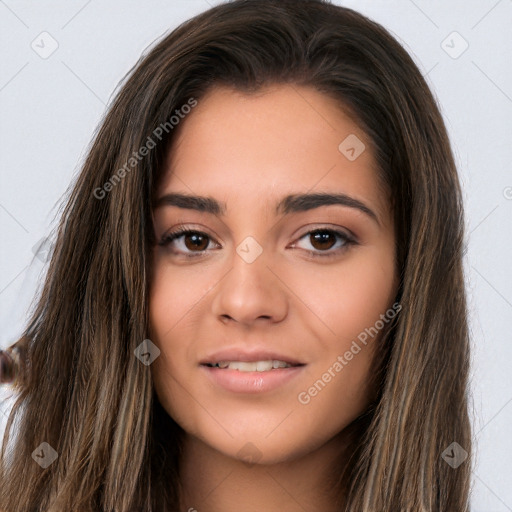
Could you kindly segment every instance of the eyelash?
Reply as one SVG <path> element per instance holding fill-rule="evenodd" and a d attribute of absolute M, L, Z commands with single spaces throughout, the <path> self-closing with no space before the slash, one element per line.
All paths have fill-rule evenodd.
<path fill-rule="evenodd" d="M 343 232 L 327 228 L 317 228 L 315 229 L 303 234 L 299 239 L 300 240 L 309 235 L 316 233 L 328 233 L 333 234 L 342 239 L 344 243 L 343 246 L 333 251 L 328 248 L 329 254 L 321 254 L 328 251 L 320 251 L 320 253 L 316 251 L 306 250 L 312 257 L 329 258 L 337 256 L 348 249 L 351 246 L 357 244 L 356 240 Z M 164 235 L 158 244 L 160 246 L 165 247 L 175 240 L 187 234 L 197 234 L 205 236 L 211 241 L 212 237 L 203 232 L 183 227 L 179 227 L 174 231 Z M 193 258 L 197 258 L 205 255 L 206 251 L 201 251 L 193 254 L 188 253 L 182 254 L 183 257 L 192 259 Z"/>

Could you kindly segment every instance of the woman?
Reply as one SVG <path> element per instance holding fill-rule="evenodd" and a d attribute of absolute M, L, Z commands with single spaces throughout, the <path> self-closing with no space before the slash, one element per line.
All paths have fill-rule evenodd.
<path fill-rule="evenodd" d="M 317 0 L 236 0 L 211 9 L 181 25 L 143 57 L 124 84 L 100 128 L 64 211 L 43 292 L 38 306 L 14 351 L 4 353 L 4 372 L 17 377 L 18 398 L 10 417 L 3 446 L 0 500 L 4 511 L 172 510 L 464 511 L 468 510 L 471 438 L 467 407 L 469 344 L 462 262 L 463 216 L 460 186 L 446 130 L 438 108 L 420 72 L 403 48 L 379 25 L 352 10 Z M 17 436 L 7 456 L 8 433 L 15 419 Z"/>

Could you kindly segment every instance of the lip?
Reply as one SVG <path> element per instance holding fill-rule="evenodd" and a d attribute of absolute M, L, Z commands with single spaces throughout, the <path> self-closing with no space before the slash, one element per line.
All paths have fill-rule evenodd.
<path fill-rule="evenodd" d="M 262 348 L 254 347 L 250 349 L 246 347 L 240 347 L 232 346 L 209 354 L 200 361 L 199 367 L 214 384 L 234 393 L 263 393 L 272 391 L 288 383 L 301 373 L 304 367 L 305 363 L 292 356 Z M 245 372 L 232 369 L 207 366 L 207 364 L 215 364 L 221 361 L 235 361 L 246 362 L 267 361 L 269 360 L 277 360 L 285 362 L 293 366 L 286 368 L 280 368 L 262 372 Z"/>
<path fill-rule="evenodd" d="M 298 376 L 303 370 L 305 365 L 296 366 L 285 368 L 274 369 L 262 372 L 247 372 L 226 368 L 211 367 L 204 365 L 200 365 L 199 367 L 213 383 L 233 393 L 247 393 L 252 394 L 270 392 L 288 383 Z"/>
<path fill-rule="evenodd" d="M 200 361 L 200 365 L 211 364 L 215 364 L 221 361 L 229 361 L 252 362 L 270 360 L 280 360 L 294 366 L 300 365 L 304 365 L 304 363 L 291 356 L 272 351 L 261 349 L 255 349 L 251 350 L 233 347 L 234 348 L 229 348 L 210 354 Z M 260 373 L 258 372 L 245 372 L 248 373 Z"/>

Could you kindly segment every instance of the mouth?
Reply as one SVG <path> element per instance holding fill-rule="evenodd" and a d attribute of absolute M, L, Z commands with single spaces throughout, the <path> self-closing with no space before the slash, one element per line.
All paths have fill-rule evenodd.
<path fill-rule="evenodd" d="M 301 363 L 292 363 L 285 361 L 276 359 L 270 360 L 247 361 L 241 361 L 237 360 L 233 361 L 222 361 L 207 363 L 201 363 L 204 367 L 235 370 L 242 372 L 265 372 L 287 368 L 291 368 L 301 366 L 305 366 Z"/>
<path fill-rule="evenodd" d="M 231 393 L 243 394 L 266 393 L 290 386 L 301 375 L 306 364 L 288 355 L 267 350 L 263 348 L 250 350 L 245 347 L 231 347 L 209 355 L 198 364 L 204 374 L 215 386 Z"/>

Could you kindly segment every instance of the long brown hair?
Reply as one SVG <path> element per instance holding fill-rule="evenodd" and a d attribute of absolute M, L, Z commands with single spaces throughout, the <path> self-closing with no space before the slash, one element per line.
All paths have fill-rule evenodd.
<path fill-rule="evenodd" d="M 266 85 L 283 83 L 312 86 L 338 100 L 341 108 L 353 115 L 372 143 L 382 185 L 392 199 L 396 238 L 396 258 L 400 283 L 397 299 L 403 308 L 379 358 L 381 383 L 377 401 L 366 412 L 348 468 L 333 477 L 340 489 L 347 489 L 339 511 L 414 511 L 457 512 L 468 510 L 471 464 L 471 437 L 467 403 L 469 354 L 466 300 L 463 271 L 464 224 L 460 185 L 445 126 L 434 97 L 412 58 L 384 28 L 355 11 L 320 0 L 237 0 L 214 7 L 179 26 L 144 55 L 127 77 L 103 121 L 65 205 L 55 241 L 55 247 L 38 304 L 16 346 L 23 366 L 17 374 L 17 399 L 11 411 L 2 446 L 0 494 L 2 512 L 177 510 L 179 493 L 178 462 L 183 431 L 163 410 L 154 392 L 149 368 L 133 352 L 148 336 L 148 285 L 151 279 L 150 252 L 154 243 L 151 211 L 153 194 L 163 167 L 164 158 L 178 128 L 170 117 L 188 111 L 214 85 L 226 85 L 249 94 Z M 441 453 L 455 441 L 469 456 L 456 468 L 446 462 Z M 45 442 L 59 455 L 46 469 L 35 463 L 33 452 Z M 17 436 L 8 447 L 12 425 Z"/>

